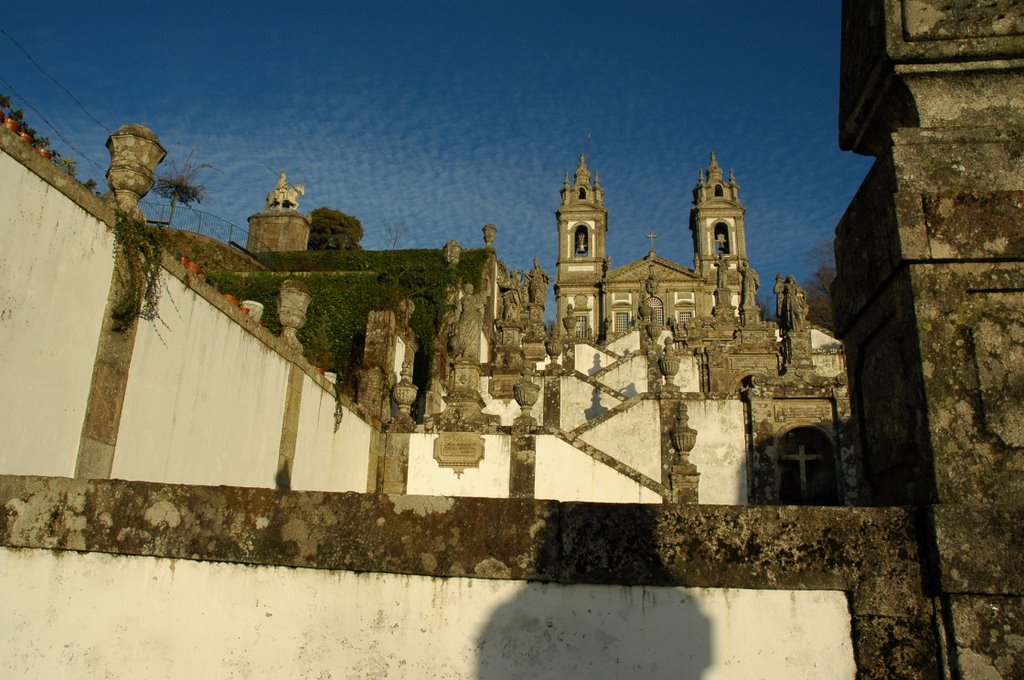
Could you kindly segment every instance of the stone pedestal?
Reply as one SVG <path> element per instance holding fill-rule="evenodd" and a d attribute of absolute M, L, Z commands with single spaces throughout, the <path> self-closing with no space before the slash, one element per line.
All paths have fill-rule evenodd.
<path fill-rule="evenodd" d="M 841 146 L 878 158 L 836 230 L 837 276 L 832 295 L 838 334 L 845 341 L 857 443 L 867 481 L 862 495 L 870 503 L 932 505 L 929 573 L 924 578 L 935 588 L 936 629 L 944 631 L 943 677 L 1024 677 L 1024 661 L 1013 641 L 1024 637 L 1019 550 L 990 537 L 1019 535 L 1000 518 L 1021 516 L 1024 499 L 1024 428 L 1020 416 L 1024 403 L 1024 207 L 1024 48 L 1020 28 L 1024 15 L 1017 3 L 919 2 L 908 0 L 844 2 L 840 132 Z M 967 566 L 980 551 L 984 562 Z"/>
<path fill-rule="evenodd" d="M 448 431 L 477 432 L 494 430 L 500 423 L 500 417 L 481 413 L 485 403 L 479 392 L 481 369 L 480 364 L 472 360 L 462 360 L 454 362 L 451 380 L 451 388 L 446 399 L 446 408 L 437 418 L 438 429 Z"/>
<path fill-rule="evenodd" d="M 280 211 L 259 213 L 249 217 L 249 235 L 246 247 L 251 253 L 270 252 L 306 251 L 308 244 L 310 225 L 308 218 L 296 212 Z"/>

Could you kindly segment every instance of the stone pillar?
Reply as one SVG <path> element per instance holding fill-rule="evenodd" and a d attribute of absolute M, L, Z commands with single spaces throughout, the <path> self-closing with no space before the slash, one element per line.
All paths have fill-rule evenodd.
<path fill-rule="evenodd" d="M 118 253 L 102 323 L 74 475 L 79 478 L 110 478 L 126 388 L 138 325 L 137 317 L 125 328 L 113 317 L 129 285 L 127 270 L 129 266 L 123 251 Z M 154 169 L 166 154 L 156 134 L 142 125 L 123 125 L 108 138 L 107 147 L 111 155 L 111 164 L 106 176 L 118 209 L 135 219 L 145 219 L 137 203 L 154 185 Z"/>
<path fill-rule="evenodd" d="M 535 487 L 536 455 L 536 437 L 525 433 L 513 431 L 511 439 L 511 459 L 509 493 L 511 498 L 533 498 Z"/>
<path fill-rule="evenodd" d="M 395 494 L 403 494 L 407 493 L 410 434 L 390 432 L 384 435 L 385 441 L 383 454 L 378 461 L 378 488 L 382 493 Z"/>
<path fill-rule="evenodd" d="M 663 484 L 668 487 L 671 493 L 669 502 L 679 504 L 697 504 L 699 495 L 699 473 L 695 465 L 689 460 L 689 454 L 696 444 L 697 431 L 689 427 L 687 408 L 684 401 L 676 397 L 659 399 L 660 420 L 662 437 L 662 452 Z"/>
<path fill-rule="evenodd" d="M 930 505 L 932 572 L 926 579 L 938 592 L 935 628 L 946 632 L 947 640 L 935 641 L 946 674 L 953 677 L 1024 677 L 1024 657 L 1012 642 L 1024 637 L 1024 571 L 1020 566 L 1020 527 L 1024 519 L 1024 419 L 1024 237 L 1024 59 L 1024 9 L 1007 0 L 978 5 L 968 1 L 865 0 L 844 2 L 840 126 L 841 147 L 878 158 L 836 231 L 837 277 L 832 293 L 838 332 L 846 344 L 856 439 L 867 483 L 861 497 L 870 503 Z"/>
<path fill-rule="evenodd" d="M 271 252 L 303 251 L 307 250 L 310 228 L 308 217 L 296 212 L 280 211 L 254 214 L 248 218 L 249 234 L 246 248 L 252 253 Z"/>
<path fill-rule="evenodd" d="M 561 428 L 560 416 L 561 410 L 561 375 L 559 371 L 548 372 L 544 377 L 543 394 L 543 426 L 549 428 Z"/>

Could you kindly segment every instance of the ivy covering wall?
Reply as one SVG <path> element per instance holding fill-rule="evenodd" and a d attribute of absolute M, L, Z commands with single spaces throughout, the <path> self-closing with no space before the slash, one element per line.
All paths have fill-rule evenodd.
<path fill-rule="evenodd" d="M 362 359 L 366 324 L 370 310 L 395 309 L 400 299 L 409 298 L 416 304 L 410 323 L 420 345 L 415 364 L 413 380 L 424 394 L 438 333 L 445 316 L 450 311 L 452 295 L 456 286 L 468 282 L 478 286 L 490 251 L 483 249 L 463 250 L 458 264 L 449 266 L 440 250 L 340 251 L 270 253 L 262 258 L 269 271 L 248 273 L 224 272 L 209 274 L 209 281 L 223 293 L 229 293 L 242 300 L 256 300 L 264 305 L 263 323 L 276 335 L 282 330 L 277 318 L 277 291 L 285 279 L 300 279 L 308 285 L 312 296 L 305 326 L 298 333 L 308 360 L 316 366 L 339 373 L 343 390 L 351 392 L 355 372 Z"/>

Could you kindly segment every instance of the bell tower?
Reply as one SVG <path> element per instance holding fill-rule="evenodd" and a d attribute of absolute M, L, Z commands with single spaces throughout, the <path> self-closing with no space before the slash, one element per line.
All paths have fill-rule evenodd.
<path fill-rule="evenodd" d="M 596 173 L 592 179 L 582 153 L 571 184 L 566 172 L 561 191 L 561 204 L 556 213 L 558 236 L 557 276 L 554 289 L 557 306 L 558 325 L 562 333 L 571 333 L 578 337 L 595 337 L 601 334 L 597 324 L 603 317 L 601 306 L 601 285 L 611 261 L 606 257 L 607 211 L 604 206 L 604 192 Z M 569 305 L 573 305 L 572 322 L 567 329 L 563 324 Z"/>
<path fill-rule="evenodd" d="M 712 151 L 706 177 L 704 169 L 699 172 L 697 185 L 693 189 L 694 200 L 690 220 L 690 228 L 693 237 L 694 265 L 695 271 L 707 281 L 716 278 L 716 263 L 720 256 L 734 272 L 739 266 L 748 266 L 746 249 L 744 215 L 745 208 L 739 199 L 739 186 L 731 170 L 727 180 L 723 178 L 723 172 L 717 161 L 716 155 Z"/>

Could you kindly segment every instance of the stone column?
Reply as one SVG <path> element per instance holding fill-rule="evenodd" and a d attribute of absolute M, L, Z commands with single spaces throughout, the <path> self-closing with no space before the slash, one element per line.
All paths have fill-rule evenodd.
<path fill-rule="evenodd" d="M 927 579 L 938 592 L 935 626 L 949 639 L 931 641 L 945 673 L 953 677 L 1024 677 L 1024 657 L 1013 641 L 1024 637 L 1024 571 L 1020 566 L 1024 512 L 1024 379 L 1024 144 L 1024 9 L 1007 0 L 983 4 L 921 0 L 864 0 L 844 3 L 840 127 L 841 147 L 878 158 L 836 231 L 837 278 L 833 291 L 836 326 L 846 344 L 857 445 L 867 481 L 861 497 L 872 503 L 929 505 L 933 559 Z M 878 611 L 857 612 L 854 626 L 872 625 Z"/>
<path fill-rule="evenodd" d="M 511 498 L 533 498 L 535 487 L 536 459 L 536 437 L 521 431 L 513 431 L 511 438 L 511 452 L 509 492 Z"/>

